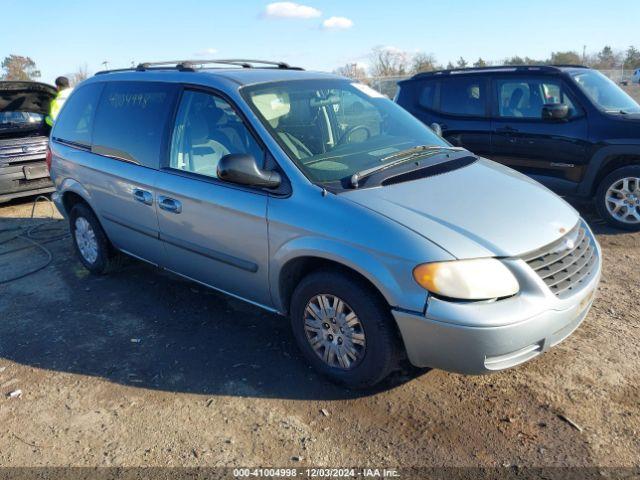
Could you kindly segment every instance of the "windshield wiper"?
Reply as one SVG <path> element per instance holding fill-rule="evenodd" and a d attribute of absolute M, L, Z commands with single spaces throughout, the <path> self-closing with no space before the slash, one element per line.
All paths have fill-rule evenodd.
<path fill-rule="evenodd" d="M 610 113 L 626 115 L 633 113 L 628 110 L 624 109 L 612 109 L 610 110 L 606 110 L 606 113 Z"/>
<path fill-rule="evenodd" d="M 459 147 L 437 146 L 435 145 L 421 145 L 413 147 L 392 154 L 388 156 L 381 159 L 382 162 L 384 162 L 398 158 L 404 158 L 408 156 L 414 157 L 424 152 L 446 150 L 453 151 L 457 151 L 464 150 L 463 148 Z"/>
<path fill-rule="evenodd" d="M 465 148 L 458 147 L 454 147 L 427 145 L 419 145 L 390 155 L 381 159 L 382 162 L 389 162 L 354 173 L 351 177 L 350 182 L 353 188 L 358 188 L 360 180 L 380 171 L 391 168 L 416 158 L 430 154 L 435 154 L 442 151 L 463 151 Z"/>

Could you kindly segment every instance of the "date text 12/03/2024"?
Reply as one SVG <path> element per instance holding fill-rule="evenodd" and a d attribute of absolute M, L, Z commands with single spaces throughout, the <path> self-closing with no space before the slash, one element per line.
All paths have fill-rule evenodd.
<path fill-rule="evenodd" d="M 267 469 L 259 468 L 254 469 L 244 468 L 234 469 L 233 474 L 235 478 L 251 477 L 290 478 L 300 477 L 305 478 L 400 478 L 400 473 L 394 469 L 364 468 L 360 469 L 350 468 L 306 468 L 302 469 L 292 468 L 286 468 L 282 469 L 276 468 Z"/>

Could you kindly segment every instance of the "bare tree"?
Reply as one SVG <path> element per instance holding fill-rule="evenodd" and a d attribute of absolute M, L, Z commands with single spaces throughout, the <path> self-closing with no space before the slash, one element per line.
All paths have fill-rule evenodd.
<path fill-rule="evenodd" d="M 457 68 L 466 68 L 468 64 L 468 62 L 461 56 L 457 61 L 457 65 L 456 63 Z"/>
<path fill-rule="evenodd" d="M 335 73 L 342 76 L 360 81 L 364 80 L 366 77 L 366 72 L 364 68 L 360 66 L 356 63 L 349 63 L 345 65 L 334 70 L 334 74 Z"/>
<path fill-rule="evenodd" d="M 435 56 L 432 54 L 428 54 L 421 52 L 413 56 L 411 69 L 412 73 L 416 73 L 433 71 L 441 68 L 437 63 Z"/>
<path fill-rule="evenodd" d="M 25 81 L 37 79 L 41 76 L 41 72 L 37 68 L 35 62 L 29 57 L 22 56 L 11 54 L 2 61 L 1 67 L 3 71 L 2 79 L 7 80 L 18 80 Z"/>
<path fill-rule="evenodd" d="M 409 56 L 406 52 L 390 47 L 375 47 L 370 56 L 371 62 L 369 70 L 371 75 L 375 77 L 379 77 L 402 76 L 407 74 L 409 70 Z"/>
<path fill-rule="evenodd" d="M 77 70 L 69 76 L 70 82 L 72 86 L 74 86 L 80 83 L 85 80 L 89 77 L 88 67 L 86 63 L 79 66 Z"/>

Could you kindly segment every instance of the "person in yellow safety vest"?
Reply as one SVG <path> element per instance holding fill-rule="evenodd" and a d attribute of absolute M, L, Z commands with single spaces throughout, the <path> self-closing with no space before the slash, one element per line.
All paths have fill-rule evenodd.
<path fill-rule="evenodd" d="M 72 90 L 69 85 L 69 81 L 67 77 L 62 76 L 55 79 L 55 84 L 58 92 L 56 96 L 52 101 L 50 105 L 50 112 L 45 119 L 46 123 L 52 127 L 62 107 L 69 96 Z"/>

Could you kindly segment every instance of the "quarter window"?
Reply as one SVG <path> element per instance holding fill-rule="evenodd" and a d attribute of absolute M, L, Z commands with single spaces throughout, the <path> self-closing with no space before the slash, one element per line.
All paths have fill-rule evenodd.
<path fill-rule="evenodd" d="M 437 82 L 429 82 L 421 90 L 418 102 L 420 106 L 429 109 L 434 109 L 436 105 L 435 99 L 436 97 Z"/>
<path fill-rule="evenodd" d="M 560 82 L 553 80 L 535 79 L 503 80 L 497 80 L 499 111 L 500 117 L 511 118 L 522 118 L 541 119 L 543 106 L 549 104 L 567 104 L 570 116 L 575 116 L 576 108 L 571 100 L 564 91 Z"/>
<path fill-rule="evenodd" d="M 56 139 L 90 147 L 91 143 L 92 130 L 96 109 L 103 87 L 103 83 L 94 83 L 81 87 L 70 96 L 55 123 L 52 137 Z"/>
<path fill-rule="evenodd" d="M 204 175 L 216 178 L 218 164 L 221 158 L 229 154 L 250 154 L 260 162 L 264 163 L 264 153 L 239 117 L 228 102 L 217 96 L 206 93 L 186 90 L 183 94 L 178 111 L 172 137 L 170 157 L 170 167 L 176 169 Z"/>
<path fill-rule="evenodd" d="M 106 86 L 96 114 L 93 143 L 93 152 L 153 168 L 159 167 L 163 136 L 172 107 L 176 89 L 175 85 L 144 82 L 112 82 Z"/>
<path fill-rule="evenodd" d="M 440 88 L 440 110 L 445 113 L 470 116 L 485 116 L 486 94 L 485 83 L 482 78 L 472 77 L 462 77 L 458 78 L 452 77 L 442 81 Z"/>

